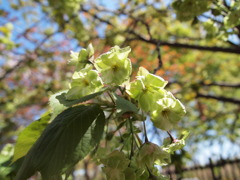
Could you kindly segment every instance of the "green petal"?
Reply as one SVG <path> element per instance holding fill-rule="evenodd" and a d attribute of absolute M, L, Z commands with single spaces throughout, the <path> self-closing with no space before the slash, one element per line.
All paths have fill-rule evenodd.
<path fill-rule="evenodd" d="M 167 97 L 160 99 L 157 101 L 157 104 L 163 108 L 164 109 L 170 108 L 174 106 L 175 104 L 175 99 L 169 98 L 165 98 Z"/>
<path fill-rule="evenodd" d="M 127 80 L 128 80 L 132 70 L 131 63 L 130 59 L 126 58 L 131 50 L 129 47 L 121 49 L 117 46 L 116 46 L 112 48 L 111 48 L 109 52 L 103 54 L 95 60 L 95 66 L 96 68 L 100 73 L 104 83 L 109 84 L 120 85 L 126 81 Z"/>
<path fill-rule="evenodd" d="M 174 126 L 175 125 L 168 120 L 164 119 L 162 115 L 160 115 L 160 112 L 158 116 L 153 116 L 151 119 L 155 127 L 156 127 L 163 130 L 169 130 L 173 128 Z"/>
<path fill-rule="evenodd" d="M 90 58 L 91 57 L 94 55 L 94 49 L 91 43 L 90 43 L 87 48 L 88 57 Z"/>
<path fill-rule="evenodd" d="M 125 170 L 127 168 L 130 161 L 126 158 L 124 153 L 117 150 L 115 150 L 105 157 L 106 158 L 101 159 L 101 161 L 105 166 L 115 169 Z"/>
<path fill-rule="evenodd" d="M 127 90 L 126 90 L 130 97 L 136 99 L 138 98 L 136 97 L 138 97 L 141 92 L 142 94 L 143 88 L 143 84 L 138 80 L 134 80 L 136 81 L 131 82 L 129 86 L 127 86 Z"/>
<path fill-rule="evenodd" d="M 107 178 L 107 180 L 125 180 L 125 175 L 123 171 L 119 169 L 116 169 L 108 167 L 103 167 L 102 169 L 105 174 L 106 174 Z"/>
<path fill-rule="evenodd" d="M 163 91 L 160 91 L 154 92 L 147 91 L 145 92 L 140 95 L 139 94 L 138 102 L 139 100 L 139 105 L 145 112 L 149 112 L 154 110 L 155 108 L 156 110 L 157 102 L 156 104 L 156 99 L 159 99 L 164 97 L 164 95 Z"/>
<path fill-rule="evenodd" d="M 180 101 L 175 98 L 172 94 L 168 92 L 166 96 L 163 98 L 158 100 L 157 103 L 156 110 L 153 111 L 151 115 L 151 119 L 155 126 L 161 129 L 165 130 L 169 130 L 174 127 L 186 112 L 184 107 Z"/>
<path fill-rule="evenodd" d="M 98 71 L 92 70 L 91 70 L 93 66 L 91 65 L 87 65 L 85 68 L 78 72 L 75 72 L 71 83 L 71 89 L 67 92 L 66 97 L 67 99 L 72 100 L 80 98 L 96 92 L 100 90 L 103 86 L 102 81 L 97 72 Z"/>
<path fill-rule="evenodd" d="M 176 98 L 175 106 L 173 107 L 175 111 L 179 113 L 180 114 L 185 114 L 186 112 L 186 110 L 183 104 L 177 99 Z"/>
<path fill-rule="evenodd" d="M 79 53 L 78 58 L 78 62 L 81 63 L 86 63 L 88 60 L 88 54 L 87 50 L 83 48 L 83 50 L 82 48 L 80 52 Z"/>
<path fill-rule="evenodd" d="M 153 74 L 148 74 L 146 77 L 146 85 L 150 85 L 152 87 L 157 89 L 160 88 L 164 88 L 167 84 L 168 82 L 166 81 L 162 78 Z"/>
<path fill-rule="evenodd" d="M 149 71 L 143 67 L 140 67 L 138 71 L 137 76 L 138 78 L 145 77 L 149 74 Z"/>
<path fill-rule="evenodd" d="M 137 155 L 136 159 L 137 163 L 140 168 L 145 168 L 147 164 L 148 169 L 149 168 L 151 168 L 154 164 L 154 162 L 160 157 L 158 156 L 162 154 L 162 149 L 157 145 L 153 143 L 149 142 L 143 144 L 140 149 Z"/>
<path fill-rule="evenodd" d="M 71 59 L 69 60 L 69 64 L 74 65 L 76 65 L 78 62 L 78 57 L 79 53 L 71 51 L 70 50 L 70 55 Z"/>

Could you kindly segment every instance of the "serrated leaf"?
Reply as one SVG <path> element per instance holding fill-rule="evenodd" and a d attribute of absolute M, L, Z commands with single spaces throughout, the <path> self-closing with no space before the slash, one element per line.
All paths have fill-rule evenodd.
<path fill-rule="evenodd" d="M 51 117 L 49 113 L 44 115 L 40 118 L 40 119 L 33 122 L 22 131 L 18 137 L 14 150 L 14 154 L 12 162 L 13 162 L 22 157 L 26 155 L 29 150 L 39 137 L 47 125 Z"/>
<path fill-rule="evenodd" d="M 97 92 L 83 97 L 75 100 L 67 100 L 65 96 L 67 92 L 67 89 L 66 91 L 62 91 L 51 96 L 49 100 L 49 102 L 53 112 L 52 115 L 51 119 L 54 119 L 56 116 L 69 107 L 70 107 L 77 104 L 87 101 L 94 98 L 99 95 L 101 95 L 104 91 Z"/>
<path fill-rule="evenodd" d="M 116 95 L 116 104 L 119 115 L 121 115 L 127 112 L 132 112 L 136 113 L 138 112 L 138 108 L 132 103 L 129 101 L 125 99 L 120 96 Z"/>
<path fill-rule="evenodd" d="M 62 91 L 54 94 L 50 96 L 49 100 L 49 104 L 52 110 L 52 114 L 51 119 L 52 120 L 59 114 L 68 107 L 66 107 L 66 106 L 59 102 L 59 99 L 58 101 L 57 97 L 63 95 L 61 94 L 66 94 L 67 90 L 66 91 Z"/>
<path fill-rule="evenodd" d="M 68 100 L 65 98 L 65 94 L 67 93 L 62 93 L 61 95 L 57 96 L 56 97 L 61 104 L 67 107 L 73 106 L 73 105 L 81 103 L 92 99 L 99 95 L 100 95 L 106 90 L 102 90 L 104 91 L 97 92 L 83 97 L 76 100 Z"/>
<path fill-rule="evenodd" d="M 64 111 L 55 118 L 51 124 L 49 124 L 40 137 L 30 150 L 26 156 L 22 165 L 17 175 L 16 180 L 24 180 L 33 175 L 36 171 L 40 171 L 42 175 L 43 179 L 50 179 L 54 176 L 60 175 L 68 170 L 73 167 L 76 163 L 87 155 L 99 142 L 101 138 L 104 128 L 105 120 L 104 114 L 100 107 L 97 105 L 86 106 L 82 105 L 80 106 L 72 107 Z"/>

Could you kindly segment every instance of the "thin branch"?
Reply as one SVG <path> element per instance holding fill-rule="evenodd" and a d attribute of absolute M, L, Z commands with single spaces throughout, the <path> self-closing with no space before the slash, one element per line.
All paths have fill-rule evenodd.
<path fill-rule="evenodd" d="M 26 56 L 28 57 L 25 57 L 25 59 L 19 60 L 17 64 L 10 68 L 6 70 L 4 74 L 0 77 L 0 81 L 4 79 L 10 74 L 18 68 L 23 64 L 29 61 L 33 60 L 35 59 L 30 56 Z M 53 33 L 48 35 L 38 44 L 33 52 L 34 53 L 38 54 L 39 47 L 40 49 L 42 45 L 51 37 L 60 32 L 58 31 L 57 31 Z"/>
<path fill-rule="evenodd" d="M 134 133 L 133 128 L 132 121 L 129 117 L 128 121 L 129 120 L 131 135 L 132 135 L 131 142 L 131 146 L 130 159 L 131 160 L 134 155 Z"/>
<path fill-rule="evenodd" d="M 156 47 L 156 48 L 158 55 L 158 67 L 154 69 L 154 74 L 161 68 L 163 64 L 162 61 L 161 53 L 160 48 L 160 44 L 161 46 L 160 42 L 159 40 L 159 42 Z"/>
<path fill-rule="evenodd" d="M 240 159 L 236 159 L 232 160 L 224 160 L 216 162 L 215 166 L 213 167 L 224 167 L 224 165 L 236 164 L 240 163 Z M 201 166 L 199 165 L 191 167 L 187 167 L 181 168 L 182 173 L 183 172 L 197 170 L 209 169 L 210 167 L 210 166 L 208 163 L 207 165 Z M 166 171 L 166 174 L 175 174 L 176 172 L 176 170 L 175 169 L 171 170 L 170 169 Z"/>
<path fill-rule="evenodd" d="M 240 84 L 235 84 L 221 83 L 217 83 L 215 82 L 211 83 L 207 83 L 201 82 L 200 84 L 204 86 L 216 86 L 225 87 L 236 88 L 240 88 Z"/>
<path fill-rule="evenodd" d="M 225 0 L 223 0 L 223 2 L 224 6 L 228 9 L 230 9 L 230 6 L 229 6 L 227 1 Z"/>
<path fill-rule="evenodd" d="M 145 122 L 144 120 L 143 123 L 144 130 L 145 138 L 145 143 L 149 142 L 147 135 L 146 127 Z"/>
<path fill-rule="evenodd" d="M 136 31 L 129 30 L 128 32 L 136 36 L 136 38 L 128 39 L 131 40 L 139 40 L 152 44 L 157 45 L 159 42 L 160 41 L 161 45 L 160 43 L 161 46 L 166 46 L 178 48 L 182 48 L 198 50 L 206 51 L 219 52 L 232 53 L 236 54 L 240 54 L 240 48 L 226 48 L 214 46 L 205 46 L 193 45 L 181 43 L 173 42 L 162 41 L 156 39 L 147 39 L 140 35 L 135 32 Z"/>
<path fill-rule="evenodd" d="M 130 29 L 129 28 L 126 32 L 130 34 L 135 35 L 135 38 L 128 39 L 130 40 L 128 41 L 139 40 L 152 44 L 153 44 L 157 46 L 159 43 L 160 41 L 160 46 L 166 46 L 178 48 L 182 48 L 199 50 L 206 51 L 219 52 L 232 53 L 236 54 L 240 54 L 240 48 L 237 48 L 236 45 L 232 45 L 235 47 L 229 47 L 223 48 L 225 47 L 211 46 L 213 47 L 205 46 L 193 45 L 181 43 L 173 42 L 162 41 L 157 39 L 148 38 L 150 39 L 148 39 L 138 34 L 134 31 Z M 102 18 L 95 14 L 89 12 L 89 10 L 88 10 L 83 7 L 82 6 L 81 11 L 85 12 L 89 14 L 93 17 L 98 20 L 114 27 L 114 25 L 108 20 Z M 125 12 L 120 12 L 118 13 L 127 15 L 136 21 L 141 21 L 141 22 L 143 21 L 139 19 L 130 15 Z M 150 31 L 146 25 L 147 24 L 143 24 L 147 27 L 148 34 Z"/>
<path fill-rule="evenodd" d="M 206 95 L 199 93 L 198 92 L 196 97 L 199 98 L 214 99 L 219 101 L 231 103 L 236 104 L 240 104 L 240 99 L 229 98 L 227 97 L 220 96 Z"/>
<path fill-rule="evenodd" d="M 6 70 L 4 74 L 0 77 L 0 81 L 4 79 L 11 73 L 19 67 L 21 66 L 21 64 L 26 60 L 19 60 L 19 61 L 16 65 L 11 68 Z"/>
<path fill-rule="evenodd" d="M 116 103 L 113 96 L 112 95 L 108 90 L 107 93 L 111 100 L 114 105 L 116 106 Z"/>
<path fill-rule="evenodd" d="M 174 138 L 168 130 L 167 132 L 171 140 L 171 143 L 173 143 L 175 139 Z"/>
<path fill-rule="evenodd" d="M 182 48 L 191 49 L 207 51 L 219 52 L 223 52 L 230 53 L 240 54 L 240 48 L 225 48 L 214 46 L 211 47 L 207 46 L 192 45 L 179 43 L 174 43 L 166 42 L 162 41 L 161 44 L 162 46 L 166 45 L 171 47 Z"/>
<path fill-rule="evenodd" d="M 233 42 L 229 40 L 227 40 L 228 43 L 236 48 L 239 48 L 240 46 L 240 45 L 236 44 Z"/>
<path fill-rule="evenodd" d="M 82 5 L 81 7 L 81 11 L 87 13 L 93 17 L 101 22 L 103 22 L 114 27 L 114 24 L 113 24 L 108 20 L 102 18 L 95 14 L 91 13 L 90 12 L 87 8 L 86 10 Z"/>
<path fill-rule="evenodd" d="M 238 119 L 239 121 L 240 113 L 239 115 L 240 111 L 240 106 L 239 108 L 235 110 L 235 116 L 234 121 L 231 126 L 230 129 L 230 131 L 233 135 L 235 132 Z"/>
<path fill-rule="evenodd" d="M 202 82 L 199 83 L 199 85 L 204 86 L 217 86 L 221 87 L 236 88 L 240 88 L 240 83 L 233 84 L 222 82 L 218 82 L 206 83 L 202 81 Z M 167 85 L 168 86 L 173 85 L 171 84 L 176 84 L 183 85 L 181 82 L 177 81 L 169 81 Z"/>

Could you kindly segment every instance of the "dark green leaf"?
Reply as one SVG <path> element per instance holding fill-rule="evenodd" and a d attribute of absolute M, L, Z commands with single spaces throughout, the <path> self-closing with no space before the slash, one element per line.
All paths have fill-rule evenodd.
<path fill-rule="evenodd" d="M 40 137 L 30 150 L 26 156 L 24 160 L 23 164 L 18 173 L 16 180 L 24 180 L 33 175 L 35 171 L 40 171 L 44 179 L 51 179 L 51 177 L 59 175 L 67 171 L 68 169 L 73 167 L 76 163 L 87 155 L 99 142 L 101 138 L 104 129 L 105 119 L 103 112 L 98 105 L 94 105 L 88 106 L 81 105 L 81 106 L 72 107 L 64 111 L 55 118 L 51 124 L 49 124 Z"/>
<path fill-rule="evenodd" d="M 105 91 L 102 91 L 98 92 L 88 95 L 76 100 L 67 100 L 65 97 L 66 92 L 65 92 L 60 95 L 56 96 L 56 100 L 57 98 L 59 102 L 63 105 L 67 107 L 73 106 L 73 105 L 87 101 L 94 98 L 99 95 L 100 95 Z"/>
<path fill-rule="evenodd" d="M 49 102 L 51 107 L 53 111 L 52 118 L 50 119 L 54 119 L 56 116 L 69 107 L 70 107 L 77 104 L 87 101 L 94 98 L 99 95 L 101 95 L 104 91 L 104 90 L 102 91 L 88 95 L 79 99 L 73 100 L 67 100 L 65 96 L 67 91 L 63 91 L 55 94 L 50 97 Z"/>
<path fill-rule="evenodd" d="M 121 115 L 127 112 L 132 112 L 136 113 L 138 112 L 138 108 L 133 104 L 129 101 L 125 99 L 120 96 L 117 96 L 116 94 L 116 99 L 117 97 L 116 102 L 117 110 L 118 110 L 120 115 Z"/>

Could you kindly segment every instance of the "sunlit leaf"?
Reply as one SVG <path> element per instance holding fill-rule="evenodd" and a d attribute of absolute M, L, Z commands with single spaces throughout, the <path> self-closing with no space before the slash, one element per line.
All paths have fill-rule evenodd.
<path fill-rule="evenodd" d="M 66 99 L 66 91 L 62 91 L 62 92 L 57 93 L 51 96 L 49 100 L 49 102 L 53 112 L 52 114 L 52 118 L 50 119 L 53 119 L 64 110 L 67 109 L 67 108 L 80 103 L 90 100 L 96 97 L 97 96 L 101 95 L 104 91 L 97 92 L 83 97 L 75 100 L 70 100 Z"/>
<path fill-rule="evenodd" d="M 13 162 L 22 157 L 26 155 L 29 150 L 39 137 L 45 128 L 47 126 L 51 116 L 48 112 L 47 114 L 43 115 L 40 119 L 33 122 L 22 131 L 18 137 L 14 150 L 14 153 Z"/>
<path fill-rule="evenodd" d="M 78 161 L 86 156 L 97 144 L 100 140 L 103 132 L 103 128 L 105 123 L 104 119 L 104 115 L 102 111 L 98 105 L 84 106 L 80 106 L 72 107 L 64 111 L 55 118 L 52 123 L 48 125 L 40 137 L 30 150 L 26 156 L 22 165 L 17 175 L 16 180 L 22 180 L 26 179 L 32 175 L 37 171 L 40 171 L 43 177 L 43 179 L 47 179 L 57 175 L 59 175 L 66 171 L 70 168 L 74 166 Z"/>

